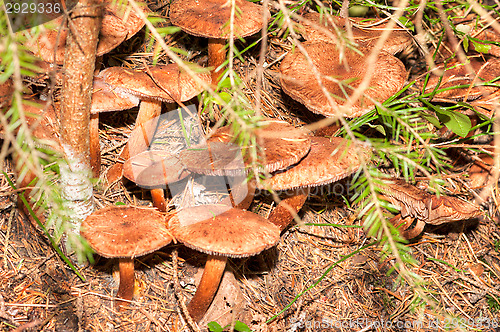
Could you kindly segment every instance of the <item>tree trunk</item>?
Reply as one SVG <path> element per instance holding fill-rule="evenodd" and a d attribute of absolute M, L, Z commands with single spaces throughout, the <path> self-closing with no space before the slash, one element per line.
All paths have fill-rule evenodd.
<path fill-rule="evenodd" d="M 67 37 L 64 67 L 63 89 L 61 99 L 61 143 L 67 164 L 61 167 L 61 174 L 62 194 L 67 204 L 75 232 L 79 231 L 80 223 L 93 211 L 93 200 L 92 185 L 90 181 L 90 111 L 93 76 L 95 65 L 97 42 L 102 19 L 102 0 L 79 0 L 69 17 L 69 32 Z"/>

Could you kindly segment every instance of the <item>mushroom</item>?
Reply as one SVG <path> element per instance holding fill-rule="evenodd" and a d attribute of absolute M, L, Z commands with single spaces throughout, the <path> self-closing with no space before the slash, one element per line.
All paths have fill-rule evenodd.
<path fill-rule="evenodd" d="M 308 153 L 311 143 L 310 133 L 302 128 L 296 128 L 284 121 L 272 120 L 267 120 L 263 126 L 254 132 L 256 142 L 259 147 L 245 146 L 239 146 L 230 142 L 234 140 L 235 136 L 230 127 L 219 128 L 208 140 L 206 145 L 197 146 L 180 153 L 180 159 L 187 169 L 193 172 L 210 175 L 233 175 L 246 173 L 248 166 L 252 164 L 250 149 L 256 147 L 258 159 L 256 162 L 261 164 L 265 171 L 270 172 L 285 168 L 296 163 Z"/>
<path fill-rule="evenodd" d="M 177 65 L 174 64 L 153 66 L 146 72 L 143 70 L 132 70 L 121 67 L 110 67 L 100 72 L 97 76 L 107 87 L 108 89 L 117 94 L 133 95 L 141 100 L 139 112 L 136 119 L 135 127 L 142 132 L 146 132 L 144 127 L 146 122 L 151 121 L 150 128 L 155 128 L 157 120 L 161 113 L 161 106 L 162 102 L 174 103 L 187 101 L 200 93 L 202 89 L 189 74 L 181 71 Z M 137 148 L 131 150 L 132 144 L 128 143 L 121 156 L 122 158 L 127 159 L 132 156 L 143 151 L 149 146 L 149 142 L 146 137 L 138 136 Z M 198 77 L 205 81 L 209 82 L 209 75 L 205 73 L 199 73 Z"/>
<path fill-rule="evenodd" d="M 48 103 L 38 99 L 25 99 L 22 106 L 26 119 L 26 123 L 31 133 L 32 138 L 36 139 L 35 143 L 44 146 L 48 146 L 57 152 L 61 151 L 59 143 L 59 127 L 56 116 L 57 109 L 52 103 Z M 33 166 L 26 163 L 27 156 L 14 151 L 14 159 L 16 160 L 17 186 L 20 189 L 28 188 L 20 193 L 17 202 L 19 208 L 28 218 L 32 224 L 36 227 L 37 223 L 33 220 L 31 215 L 25 206 L 21 197 L 23 196 L 31 203 L 33 203 L 30 198 L 34 189 L 29 187 L 34 183 L 37 176 L 32 168 Z M 43 220 L 43 211 L 36 211 L 38 219 Z M 17 135 L 19 127 L 15 133 Z M 0 130 L 0 136 L 3 135 Z"/>
<path fill-rule="evenodd" d="M 422 231 L 424 226 L 422 222 L 433 225 L 439 225 L 445 223 L 475 218 L 483 213 L 478 205 L 454 197 L 443 195 L 438 196 L 430 194 L 411 185 L 402 180 L 397 179 L 395 180 L 385 180 L 384 185 L 381 189 L 383 196 L 391 203 L 400 210 L 401 218 L 405 220 L 409 217 L 417 219 L 417 225 L 414 231 L 408 234 L 411 236 L 417 236 L 417 230 Z M 405 226 L 403 232 L 407 231 Z M 404 222 L 409 226 L 409 222 Z M 403 233 L 404 236 L 408 236 Z"/>
<path fill-rule="evenodd" d="M 133 10 L 129 10 L 128 8 L 113 2 L 107 1 L 104 6 L 102 25 L 99 36 L 99 42 L 97 48 L 96 55 L 100 56 L 107 53 L 116 47 L 124 41 L 130 38 L 142 28 L 145 24 Z M 47 62 L 62 65 L 64 61 L 64 57 L 66 45 L 66 36 L 68 32 L 67 24 L 63 24 L 65 19 L 63 15 L 46 24 L 47 30 L 35 39 L 27 39 L 26 46 L 30 49 L 38 56 Z M 147 12 L 148 8 L 144 5 L 142 9 Z"/>
<path fill-rule="evenodd" d="M 209 254 L 202 277 L 195 294 L 188 305 L 188 310 L 194 321 L 201 321 L 216 292 L 225 268 L 228 257 L 238 258 L 256 255 L 262 251 L 273 246 L 279 241 L 280 235 L 279 229 L 264 218 L 253 213 L 224 205 L 203 205 L 179 210 L 169 221 L 169 227 L 174 237 L 188 247 Z"/>
<path fill-rule="evenodd" d="M 212 83 L 217 84 L 220 78 L 222 71 L 221 67 L 225 60 L 226 53 L 225 46 L 225 40 L 229 38 L 230 34 L 230 28 L 226 25 L 230 22 L 231 8 L 230 2 L 223 0 L 207 0 L 203 1 L 195 0 L 173 0 L 170 5 L 170 19 L 172 24 L 179 27 L 184 31 L 195 36 L 209 38 L 208 45 L 208 66 L 212 68 Z M 236 0 L 235 5 L 237 9 L 234 19 L 234 38 L 243 38 L 254 34 L 261 30 L 263 23 L 262 19 L 263 15 L 263 7 L 254 3 L 243 0 Z"/>
<path fill-rule="evenodd" d="M 357 101 L 348 109 L 342 106 L 349 100 L 353 90 L 357 88 L 364 77 L 367 69 L 365 57 L 350 49 L 345 50 L 343 62 L 338 61 L 341 57 L 337 45 L 331 43 L 311 41 L 302 44 L 313 64 L 319 72 L 322 80 L 322 84 L 332 96 L 332 105 L 324 93 L 315 76 L 305 55 L 298 51 L 288 53 L 282 61 L 280 68 L 280 80 L 283 91 L 297 101 L 305 105 L 310 111 L 329 117 L 337 117 L 341 115 L 348 117 L 358 117 L 373 109 L 375 105 L 374 101 L 383 102 L 402 88 L 406 80 L 407 72 L 402 62 L 391 54 L 381 51 L 373 65 L 375 69 L 369 83 L 369 87 Z M 357 49 L 364 55 L 370 53 L 370 49 L 361 47 Z M 349 68 L 344 67 L 347 63 Z"/>
<path fill-rule="evenodd" d="M 278 191 L 285 191 L 286 196 L 271 213 L 268 220 L 279 227 L 283 231 L 293 219 L 294 215 L 299 212 L 308 197 L 311 187 L 320 186 L 338 181 L 357 171 L 361 164 L 361 161 L 357 153 L 348 153 L 349 146 L 349 142 L 342 138 L 335 137 L 330 139 L 322 137 L 313 137 L 311 140 L 311 148 L 308 154 L 298 163 L 286 169 L 277 172 L 257 185 L 261 189 L 270 189 Z M 368 151 L 364 149 L 360 151 L 367 158 Z"/>
<path fill-rule="evenodd" d="M 165 224 L 165 216 L 156 210 L 129 206 L 112 206 L 96 211 L 87 217 L 82 224 L 80 233 L 96 253 L 106 258 L 118 258 L 119 264 L 120 281 L 117 296 L 121 300 L 117 300 L 118 309 L 123 309 L 125 302 L 133 299 L 135 279 L 134 258 L 145 255 L 157 250 L 170 243 L 172 238 Z"/>
<path fill-rule="evenodd" d="M 164 212 L 167 208 L 163 189 L 166 189 L 168 184 L 181 180 L 190 174 L 180 162 L 177 156 L 165 151 L 159 150 L 149 150 L 138 154 L 132 157 L 125 162 L 123 166 L 123 176 L 143 188 L 151 189 L 151 194 L 154 206 L 160 211 Z"/>
<path fill-rule="evenodd" d="M 331 43 L 337 43 L 336 38 L 339 32 L 345 32 L 346 28 L 346 19 L 338 16 L 322 14 L 314 12 L 303 15 L 304 20 L 300 22 L 304 28 L 302 32 L 308 41 L 317 41 Z M 354 41 L 358 46 L 371 48 L 380 37 L 384 30 L 386 30 L 386 23 L 372 19 L 362 18 L 348 18 L 352 25 L 351 29 Z M 412 43 L 412 38 L 404 29 L 392 29 L 391 33 L 381 49 L 391 54 L 395 54 L 401 52 Z"/>
<path fill-rule="evenodd" d="M 90 125 L 90 144 L 91 166 L 95 178 L 99 177 L 101 162 L 99 135 L 99 113 L 124 110 L 132 108 L 139 105 L 140 99 L 132 95 L 118 91 L 112 91 L 102 80 L 95 78 L 93 84 L 93 90 L 91 106 Z"/>

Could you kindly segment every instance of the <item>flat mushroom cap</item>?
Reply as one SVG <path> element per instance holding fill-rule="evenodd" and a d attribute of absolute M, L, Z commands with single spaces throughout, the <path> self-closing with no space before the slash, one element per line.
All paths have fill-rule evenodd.
<path fill-rule="evenodd" d="M 229 29 L 226 25 L 230 20 L 231 5 L 226 5 L 228 0 L 207 0 L 203 1 L 195 0 L 174 0 L 170 6 L 170 19 L 173 25 L 180 27 L 184 31 L 195 36 L 208 38 L 225 39 L 229 38 Z M 243 0 L 236 0 L 235 5 L 241 11 L 241 15 L 236 12 L 234 30 L 235 38 L 249 36 L 254 34 L 261 30 L 263 23 L 262 19 L 263 15 L 263 7 L 254 3 Z"/>
<path fill-rule="evenodd" d="M 365 57 L 349 49 L 345 50 L 344 59 L 351 69 L 347 71 L 343 63 L 339 62 L 340 57 L 338 47 L 334 44 L 323 42 L 306 42 L 302 44 L 321 76 L 323 85 L 332 96 L 333 105 L 331 105 L 322 90 L 305 56 L 299 51 L 285 55 L 280 67 L 281 79 L 281 85 L 285 93 L 297 101 L 303 103 L 310 111 L 329 117 L 334 117 L 342 115 L 349 117 L 359 117 L 374 108 L 374 103 L 366 97 L 370 97 L 377 101 L 382 102 L 392 96 L 404 86 L 407 76 L 406 70 L 401 60 L 386 52 L 380 52 L 373 66 L 375 69 L 368 88 L 364 91 L 363 96 L 356 101 L 349 110 L 340 111 L 338 108 L 346 103 L 346 98 L 343 89 L 347 92 L 348 96 L 352 94 L 353 88 L 357 88 L 361 82 L 367 70 Z M 371 51 L 366 48 L 358 48 L 363 54 L 368 55 Z M 352 88 L 345 86 L 341 88 L 335 80 L 349 84 Z"/>
<path fill-rule="evenodd" d="M 158 65 L 149 69 L 155 81 L 154 82 L 145 70 L 133 70 L 121 67 L 110 67 L 100 72 L 97 77 L 101 79 L 113 89 L 137 96 L 141 98 L 160 100 L 166 102 L 186 101 L 199 94 L 203 90 L 202 86 L 197 84 L 194 79 L 190 77 L 188 73 L 181 71 L 176 64 L 170 64 L 168 65 Z M 198 73 L 197 76 L 203 81 L 210 82 L 210 75 L 207 73 Z M 161 87 L 156 84 L 157 82 Z"/>
<path fill-rule="evenodd" d="M 230 143 L 235 137 L 230 127 L 221 127 L 210 138 L 204 149 L 182 151 L 180 155 L 181 162 L 190 170 L 194 172 L 209 175 L 234 175 L 246 173 L 248 166 L 251 162 L 250 158 L 249 147 L 241 147 L 235 144 Z M 256 138 L 261 150 L 261 158 L 258 160 L 267 172 L 273 172 L 277 170 L 285 168 L 296 163 L 308 153 L 311 143 L 310 133 L 302 128 L 296 128 L 284 121 L 269 120 L 265 126 L 255 131 Z"/>
<path fill-rule="evenodd" d="M 123 176 L 141 187 L 149 189 L 154 188 L 161 188 L 166 189 L 168 184 L 182 180 L 191 173 L 184 168 L 177 156 L 166 151 L 158 150 L 149 150 L 140 153 L 132 157 L 125 162 L 123 166 Z"/>
<path fill-rule="evenodd" d="M 92 248 L 100 255 L 109 258 L 121 258 L 130 257 L 132 258 L 144 255 L 159 249 L 164 246 L 170 243 L 172 239 L 167 229 L 166 224 L 165 216 L 156 210 L 152 209 L 140 208 L 128 206 L 112 206 L 96 211 L 86 218 L 82 224 L 81 229 L 81 234 L 87 241 Z"/>
<path fill-rule="evenodd" d="M 264 180 L 258 187 L 276 190 L 285 190 L 303 187 L 309 187 L 318 186 L 338 181 L 357 171 L 360 166 L 361 162 L 356 153 L 350 152 L 349 143 L 346 139 L 334 137 L 330 139 L 322 137 L 312 137 L 311 148 L 307 156 L 298 163 L 285 170 L 274 173 L 271 178 Z M 361 152 L 365 154 L 369 154 L 366 150 Z"/>
<path fill-rule="evenodd" d="M 176 239 L 188 247 L 212 255 L 221 255 L 231 257 L 246 257 L 255 255 L 275 245 L 280 240 L 280 233 L 279 228 L 262 217 L 251 212 L 233 208 L 229 209 L 223 205 L 203 205 L 179 210 L 176 215 L 169 219 L 169 228 Z"/>
<path fill-rule="evenodd" d="M 304 29 L 303 33 L 308 41 L 324 41 L 330 43 L 334 43 L 337 41 L 319 28 L 324 28 L 328 30 L 337 38 L 337 34 L 335 27 L 340 30 L 346 31 L 345 19 L 338 16 L 331 15 L 329 16 L 336 27 L 331 24 L 326 15 L 321 15 L 320 13 L 313 12 L 303 15 L 304 20 L 301 24 Z M 364 18 L 349 18 L 352 24 L 351 29 L 353 34 L 354 42 L 363 47 L 373 47 L 385 29 L 387 24 Z M 407 32 L 401 29 L 393 29 L 381 49 L 391 54 L 395 54 L 403 50 L 412 43 L 412 38 Z"/>
<path fill-rule="evenodd" d="M 113 111 L 117 111 L 126 110 L 138 106 L 140 101 L 137 97 L 130 94 L 125 93 L 121 91 L 113 91 L 110 86 L 106 84 L 98 78 L 95 78 L 93 84 L 93 88 L 91 108 L 91 114 Z"/>

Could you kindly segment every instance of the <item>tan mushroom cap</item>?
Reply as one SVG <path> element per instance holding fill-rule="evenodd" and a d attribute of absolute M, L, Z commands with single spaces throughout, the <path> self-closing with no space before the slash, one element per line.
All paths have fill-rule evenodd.
<path fill-rule="evenodd" d="M 230 143 L 235 137 L 230 127 L 221 127 L 210 138 L 208 144 L 199 149 L 187 150 L 181 152 L 180 157 L 182 163 L 190 170 L 197 173 L 212 175 L 233 175 L 245 173 L 249 165 L 251 164 L 249 146 L 245 146 L 241 147 L 235 144 Z M 261 150 L 261 158 L 258 160 L 267 172 L 273 172 L 277 170 L 285 168 L 296 163 L 308 153 L 311 143 L 309 132 L 302 128 L 296 128 L 284 121 L 268 120 L 265 126 L 255 131 L 256 138 Z"/>
<path fill-rule="evenodd" d="M 100 79 L 96 78 L 93 83 L 93 88 L 91 108 L 91 114 L 114 111 L 126 110 L 138 106 L 140 101 L 137 97 L 130 94 L 125 93 L 121 91 L 114 91 L 106 84 Z"/>
<path fill-rule="evenodd" d="M 133 70 L 121 67 L 110 67 L 100 72 L 97 77 L 101 79 L 114 90 L 123 92 L 137 96 L 141 98 L 160 100 L 166 102 L 186 101 L 194 97 L 203 91 L 203 87 L 197 84 L 193 78 L 187 73 L 180 70 L 176 64 L 171 64 L 167 65 L 160 65 L 149 68 L 154 81 L 145 70 Z M 197 73 L 198 78 L 205 82 L 210 82 L 210 75 L 206 73 Z M 159 83 L 161 87 L 156 84 Z"/>
<path fill-rule="evenodd" d="M 332 39 L 328 34 L 321 30 L 321 28 L 327 28 L 337 39 L 337 33 L 334 28 L 344 31 L 346 30 L 345 19 L 338 16 L 328 15 L 335 25 L 334 27 L 325 15 L 315 12 L 306 14 L 302 17 L 306 20 L 301 23 L 304 28 L 303 33 L 308 41 L 323 41 L 334 44 L 336 40 Z M 387 23 L 371 19 L 361 18 L 349 18 L 352 24 L 351 30 L 353 34 L 354 42 L 363 47 L 373 47 L 380 37 L 382 33 L 386 30 Z M 391 54 L 395 54 L 402 51 L 412 43 L 412 37 L 403 29 L 394 28 L 382 47 L 383 50 Z"/>
<path fill-rule="evenodd" d="M 449 89 L 449 90 L 437 92 L 433 97 L 439 99 L 455 101 L 466 99 L 470 101 L 475 100 L 483 96 L 487 96 L 499 90 L 498 87 L 481 85 L 482 83 L 490 81 L 500 76 L 500 58 L 493 58 L 485 62 L 475 59 L 471 59 L 470 64 L 475 73 L 470 73 L 465 65 L 460 63 L 447 64 L 438 89 L 440 90 L 462 85 L 467 85 L 467 87 Z M 430 93 L 435 89 L 441 77 L 436 75 L 431 75 L 428 81 L 425 89 L 425 93 Z M 424 82 L 425 76 L 417 81 L 417 85 L 422 87 Z M 468 87 L 472 84 L 475 84 L 470 88 Z M 437 68 L 443 69 L 443 66 Z"/>
<path fill-rule="evenodd" d="M 164 246 L 170 243 L 172 239 L 167 229 L 165 216 L 156 210 L 150 209 L 127 206 L 112 206 L 96 211 L 86 218 L 82 224 L 81 229 L 81 234 L 87 241 L 92 248 L 100 255 L 109 258 L 123 258 L 128 257 L 132 258 L 144 255 L 159 249 Z"/>
<path fill-rule="evenodd" d="M 330 139 L 322 137 L 312 137 L 311 148 L 308 154 L 301 161 L 285 170 L 274 173 L 271 178 L 265 180 L 258 186 L 261 188 L 269 188 L 275 190 L 285 190 L 303 187 L 309 187 L 318 186 L 338 181 L 348 176 L 357 171 L 360 166 L 361 162 L 357 154 L 353 152 L 348 140 L 336 137 Z M 368 151 L 361 151 L 368 158 Z"/>
<path fill-rule="evenodd" d="M 341 115 L 348 117 L 356 117 L 361 116 L 375 107 L 372 101 L 368 97 L 380 102 L 384 101 L 393 95 L 404 86 L 407 76 L 406 70 L 401 60 L 386 52 L 381 51 L 373 66 L 375 70 L 367 88 L 364 93 L 349 110 L 339 111 L 338 107 L 345 104 L 347 98 L 344 93 L 344 89 L 349 97 L 352 93 L 352 88 L 357 88 L 362 80 L 367 70 L 366 57 L 371 51 L 367 48 L 358 48 L 365 56 L 359 54 L 349 49 L 345 49 L 344 60 L 351 67 L 347 71 L 344 64 L 339 62 L 340 56 L 336 45 L 324 42 L 304 42 L 303 45 L 313 63 L 320 73 L 323 85 L 332 96 L 333 105 L 331 105 L 322 90 L 305 56 L 297 50 L 286 55 L 280 66 L 281 79 L 281 85 L 285 93 L 297 101 L 302 103 L 311 111 L 329 117 L 335 117 Z M 341 88 L 336 80 L 352 87 L 345 86 Z"/>
<path fill-rule="evenodd" d="M 174 0 L 170 6 L 170 19 L 173 25 L 180 27 L 184 31 L 195 36 L 208 38 L 225 39 L 229 37 L 229 29 L 227 24 L 230 20 L 231 5 L 227 5 L 227 0 Z M 254 3 L 243 0 L 236 0 L 235 4 L 240 13 L 236 12 L 235 19 L 234 30 L 235 38 L 249 36 L 254 34 L 261 30 L 263 23 L 262 19 L 263 15 L 263 7 Z"/>
<path fill-rule="evenodd" d="M 180 162 L 179 157 L 166 151 L 156 150 L 149 150 L 138 154 L 132 157 L 125 162 L 123 166 L 123 176 L 141 187 L 148 188 L 161 188 L 166 189 L 168 184 L 182 180 L 190 174 Z"/>
<path fill-rule="evenodd" d="M 174 237 L 188 247 L 212 255 L 221 255 L 231 257 L 246 257 L 254 255 L 273 246 L 279 241 L 280 235 L 279 229 L 264 218 L 254 213 L 222 205 L 202 205 L 178 211 L 169 221 L 169 227 Z"/>

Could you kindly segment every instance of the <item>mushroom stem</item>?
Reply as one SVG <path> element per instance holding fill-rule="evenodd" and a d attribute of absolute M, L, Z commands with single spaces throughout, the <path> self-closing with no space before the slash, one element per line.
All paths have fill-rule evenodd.
<path fill-rule="evenodd" d="M 117 294 L 118 298 L 116 302 L 118 310 L 121 311 L 125 309 L 127 302 L 119 300 L 121 299 L 131 301 L 133 297 L 135 281 L 135 271 L 133 258 L 127 257 L 129 258 L 119 258 L 119 273 L 120 277 L 119 288 Z"/>
<path fill-rule="evenodd" d="M 304 204 L 310 192 L 310 187 L 305 187 L 303 188 L 297 188 L 286 191 L 286 197 L 281 200 L 277 207 L 273 210 L 269 216 L 268 220 L 280 228 L 280 231 L 282 231 L 288 226 L 295 216 L 300 210 Z"/>
<path fill-rule="evenodd" d="M 227 261 L 227 256 L 221 256 L 209 255 L 206 262 L 204 271 L 196 292 L 191 301 L 187 306 L 189 314 L 190 314 L 194 321 L 198 322 L 202 319 L 209 307 L 216 293 L 223 275 Z"/>
<path fill-rule="evenodd" d="M 224 63 L 226 56 L 225 44 L 225 40 L 223 39 L 210 38 L 208 44 L 208 66 L 213 68 L 211 73 L 212 79 L 212 84 L 217 85 L 220 79 L 220 77 L 223 72 L 222 68 L 218 71 L 215 70 Z"/>
<path fill-rule="evenodd" d="M 410 240 L 416 237 L 421 234 L 426 224 L 425 222 L 417 218 L 414 219 L 410 216 L 402 218 L 401 214 L 399 214 L 389 220 L 398 230 L 399 232 L 405 239 Z M 415 222 L 415 224 L 412 228 L 412 226 Z"/>
<path fill-rule="evenodd" d="M 152 189 L 151 192 L 152 202 L 153 200 L 153 206 L 159 210 L 161 212 L 166 212 L 166 202 L 164 194 L 164 190 L 161 188 L 157 188 L 159 189 Z"/>
<path fill-rule="evenodd" d="M 90 115 L 90 133 L 89 137 L 90 143 L 90 158 L 92 173 L 94 178 L 98 178 L 100 174 L 101 160 L 101 156 L 99 138 L 99 114 L 95 113 Z"/>

